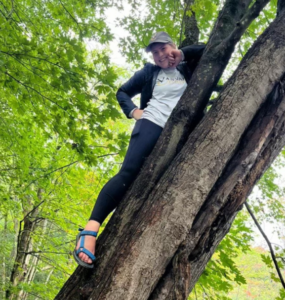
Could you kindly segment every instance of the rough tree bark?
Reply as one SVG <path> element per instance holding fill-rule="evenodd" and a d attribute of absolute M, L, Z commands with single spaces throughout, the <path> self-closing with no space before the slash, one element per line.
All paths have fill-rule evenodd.
<path fill-rule="evenodd" d="M 180 48 L 190 45 L 195 44 L 197 44 L 199 40 L 199 30 L 196 18 L 195 17 L 195 13 L 192 9 L 192 5 L 194 4 L 194 0 L 185 0 L 184 3 L 185 7 L 182 22 L 181 28 L 180 39 L 181 39 L 183 29 L 184 29 L 184 33 L 185 39 L 181 42 L 180 43 Z"/>
<path fill-rule="evenodd" d="M 5 256 L 3 256 L 2 269 L 1 274 L 2 272 L 2 283 L 4 287 L 6 283 L 6 265 Z M 7 214 L 5 214 L 4 217 L 4 238 L 6 241 L 7 237 Z M 3 295 L 3 299 L 5 299 L 5 290 L 3 290 L 1 294 Z"/>
<path fill-rule="evenodd" d="M 242 139 L 237 149 L 235 154 L 223 174 L 215 185 L 194 221 L 186 241 L 179 249 L 167 269 L 153 293 L 150 299 L 181 299 L 176 295 L 171 295 L 176 292 L 180 297 L 184 293 L 189 294 L 204 269 L 206 264 L 212 255 L 216 247 L 228 231 L 236 215 L 246 200 L 256 182 L 270 165 L 285 145 L 285 82 L 284 77 L 280 84 L 277 84 L 272 93 L 268 97 L 265 103 L 250 125 Z M 187 278 L 189 283 L 183 285 L 181 290 L 177 285 L 177 276 L 179 280 L 182 276 L 186 282 Z M 179 260 L 183 262 L 183 267 L 174 263 Z M 191 277 L 185 270 L 186 265 L 191 272 Z M 254 164 L 250 164 L 252 157 L 256 157 Z"/>
<path fill-rule="evenodd" d="M 250 22 L 264 6 L 267 1 L 257 1 L 248 9 L 250 1 L 226 1 L 225 6 L 218 19 L 205 52 L 185 94 L 175 109 L 156 146 L 135 182 L 98 240 L 96 254 L 98 258 L 94 271 L 85 270 L 79 267 L 67 282 L 55 299 L 185 299 L 199 277 L 217 245 L 229 229 L 232 221 L 255 183 L 284 145 L 284 100 L 285 52 L 285 11 L 280 12 L 278 17 L 255 43 L 231 78 L 224 87 L 218 99 L 206 116 L 201 121 L 201 114 L 229 59 L 235 45 Z"/>
<path fill-rule="evenodd" d="M 44 237 L 46 234 L 48 222 L 47 219 L 39 219 L 36 227 L 41 229 L 41 235 L 38 241 L 36 246 L 33 247 L 33 251 L 31 251 L 35 253 L 29 253 L 33 255 L 35 255 L 29 260 L 26 275 L 24 279 L 24 282 L 29 284 L 33 281 L 37 271 L 37 267 L 40 260 L 40 256 L 37 252 L 44 241 Z M 28 298 L 29 294 L 23 290 L 21 290 L 18 295 L 18 296 L 17 300 L 25 300 Z M 34 232 L 35 230 L 37 228 L 34 228 Z"/>
<path fill-rule="evenodd" d="M 28 209 L 25 209 L 24 214 L 24 218 L 20 223 L 18 236 L 17 241 L 16 254 L 10 278 L 10 285 L 6 292 L 6 299 L 12 300 L 15 299 L 22 299 L 22 292 L 18 290 L 14 291 L 14 287 L 17 287 L 20 282 L 26 282 L 28 274 L 30 257 L 29 253 L 32 248 L 32 235 L 37 228 L 37 224 L 36 222 L 39 211 L 38 206 L 34 206 L 30 205 Z M 41 199 L 42 189 L 38 189 L 37 195 L 38 199 Z"/>

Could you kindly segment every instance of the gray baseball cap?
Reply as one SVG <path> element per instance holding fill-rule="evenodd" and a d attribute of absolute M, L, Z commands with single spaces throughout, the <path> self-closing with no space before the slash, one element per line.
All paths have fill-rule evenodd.
<path fill-rule="evenodd" d="M 170 37 L 167 33 L 162 31 L 163 32 L 158 32 L 154 34 L 150 40 L 149 45 L 145 48 L 146 52 L 150 52 L 151 50 L 151 45 L 155 43 L 173 43 L 172 39 Z"/>

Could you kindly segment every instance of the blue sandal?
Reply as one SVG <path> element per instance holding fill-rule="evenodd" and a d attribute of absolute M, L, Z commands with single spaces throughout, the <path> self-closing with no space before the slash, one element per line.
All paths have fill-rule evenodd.
<path fill-rule="evenodd" d="M 82 229 L 79 229 L 80 232 L 77 234 L 76 239 L 76 244 L 75 248 L 73 252 L 73 255 L 77 263 L 82 266 L 86 268 L 93 268 L 94 266 L 94 264 L 93 264 L 96 259 L 96 257 L 88 250 L 84 247 L 85 235 L 89 235 L 92 236 L 97 237 L 97 232 L 93 231 L 86 231 Z M 92 263 L 91 264 L 83 262 L 78 256 L 79 252 L 80 254 L 81 252 L 85 253 L 92 261 Z M 80 238 L 81 238 L 80 245 L 78 249 L 76 251 L 76 247 Z"/>

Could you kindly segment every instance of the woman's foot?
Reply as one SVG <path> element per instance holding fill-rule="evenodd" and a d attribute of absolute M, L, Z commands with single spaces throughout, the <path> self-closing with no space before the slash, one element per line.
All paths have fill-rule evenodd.
<path fill-rule="evenodd" d="M 94 236 L 85 235 L 84 246 L 84 248 L 91 252 L 94 256 L 95 255 L 95 251 L 96 239 Z M 90 220 L 86 225 L 84 229 L 84 230 L 89 231 L 93 231 L 98 232 L 101 224 L 96 221 Z M 84 262 L 88 264 L 91 264 L 92 262 L 91 258 L 89 256 L 82 252 L 81 251 L 78 255 L 79 258 Z M 81 236 L 76 246 L 76 250 L 79 248 L 82 237 L 83 236 Z"/>

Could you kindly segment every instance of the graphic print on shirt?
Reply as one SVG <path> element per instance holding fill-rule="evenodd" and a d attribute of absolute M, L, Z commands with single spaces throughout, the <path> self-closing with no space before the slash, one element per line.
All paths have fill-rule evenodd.
<path fill-rule="evenodd" d="M 156 83 L 157 86 L 161 86 L 175 84 L 184 84 L 185 82 L 185 81 L 184 77 L 180 74 L 178 76 L 172 77 L 166 76 L 162 76 L 157 78 Z"/>
<path fill-rule="evenodd" d="M 162 69 L 159 73 L 153 90 L 152 97 L 145 108 L 141 118 L 145 118 L 162 127 L 164 127 L 165 124 L 173 109 L 176 105 L 185 90 L 187 85 L 185 80 L 182 74 L 176 69 Z"/>

